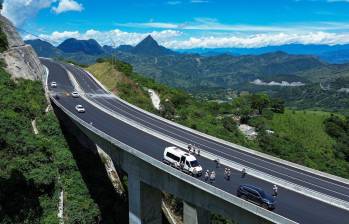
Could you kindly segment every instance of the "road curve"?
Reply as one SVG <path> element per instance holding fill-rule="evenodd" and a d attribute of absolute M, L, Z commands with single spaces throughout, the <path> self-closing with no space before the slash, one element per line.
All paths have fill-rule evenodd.
<path fill-rule="evenodd" d="M 49 69 L 49 73 L 48 82 L 56 81 L 59 87 L 52 89 L 49 86 L 49 90 L 55 94 L 60 94 L 59 102 L 66 108 L 70 110 L 82 119 L 89 123 L 92 121 L 94 126 L 105 133 L 134 148 L 147 154 L 156 159 L 161 160 L 164 147 L 171 145 L 169 142 L 142 131 L 112 116 L 97 108 L 92 104 L 82 98 L 73 98 L 63 93 L 69 93 L 73 91 L 74 87 L 68 75 L 67 70 L 73 75 L 89 99 L 99 105 L 136 122 L 180 141 L 198 145 L 202 149 L 230 160 L 235 161 L 243 165 L 289 181 L 308 188 L 349 202 L 349 186 L 344 183 L 320 176 L 263 158 L 237 149 L 193 133 L 146 114 L 122 102 L 116 98 L 110 97 L 107 92 L 84 71 L 71 65 L 54 62 L 42 59 L 43 64 Z M 280 187 L 280 192 L 277 202 L 277 207 L 274 212 L 297 222 L 302 223 L 322 223 L 349 224 L 349 212 L 314 199 Z M 227 182 L 223 177 L 224 166 L 216 170 L 217 176 L 214 186 L 234 195 L 239 184 L 246 183 L 257 185 L 270 192 L 272 187 L 271 183 L 249 176 L 241 178 L 239 172 L 233 172 L 231 180 Z M 213 161 L 203 157 L 199 157 L 198 160 L 202 164 L 203 168 L 211 170 L 216 169 Z M 74 108 L 76 104 L 82 104 L 86 109 L 86 113 L 82 114 L 77 114 Z"/>

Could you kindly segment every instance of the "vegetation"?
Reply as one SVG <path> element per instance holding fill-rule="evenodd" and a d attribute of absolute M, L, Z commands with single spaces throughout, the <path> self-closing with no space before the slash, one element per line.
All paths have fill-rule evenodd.
<path fill-rule="evenodd" d="M 151 105 L 151 101 L 147 94 L 145 90 L 141 88 L 138 84 L 130 79 L 130 75 L 132 74 L 132 68 L 125 64 L 120 62 L 113 64 L 116 67 L 111 66 L 111 62 L 104 62 L 100 60 L 98 61 L 102 62 L 88 67 L 87 70 L 94 74 L 97 79 L 104 83 L 107 88 L 111 91 L 118 95 L 122 98 L 127 99 L 131 103 L 140 106 L 140 107 L 150 111 L 155 112 Z"/>
<path fill-rule="evenodd" d="M 52 112 L 45 113 L 46 103 L 41 83 L 27 80 L 19 80 L 15 83 L 5 71 L 0 68 L 0 187 L 0 223 L 58 223 L 58 195 L 63 188 L 65 195 L 65 214 L 64 219 L 65 223 L 92 223 L 99 214 L 99 210 L 91 198 L 61 131 L 57 120 Z M 31 120 L 36 119 L 39 134 L 35 135 L 32 130 Z"/>
<path fill-rule="evenodd" d="M 8 43 L 6 35 L 2 30 L 2 28 L 0 30 L 0 52 L 3 52 L 8 49 Z M 0 26 L 0 27 L 4 27 L 3 26 L 1 23 Z"/>
<path fill-rule="evenodd" d="M 107 56 L 114 54 L 120 59 L 133 65 L 135 70 L 152 79 L 169 86 L 183 89 L 193 94 L 201 99 L 230 101 L 234 97 L 242 92 L 258 93 L 263 92 L 272 97 L 282 98 L 288 107 L 295 109 L 323 110 L 334 112 L 349 113 L 349 99 L 348 95 L 349 81 L 349 63 L 343 64 L 328 64 L 315 57 L 307 55 L 294 55 L 281 52 L 268 53 L 259 55 L 247 55 L 235 56 L 226 54 L 206 56 L 195 54 L 178 54 L 165 52 L 153 39 L 150 44 L 141 44 L 142 48 L 134 51 L 132 46 L 125 46 L 114 49 L 110 47 L 104 47 L 104 54 L 98 55 L 92 55 L 81 52 L 65 53 L 53 46 L 42 41 L 34 41 L 30 42 L 41 56 L 61 57 L 70 60 L 74 60 L 84 64 L 95 63 L 98 57 Z M 250 83 L 257 79 L 267 82 L 302 82 L 306 86 L 293 87 L 260 85 Z M 150 52 L 163 52 L 155 55 Z M 327 90 L 327 86 L 332 87 Z"/>
<path fill-rule="evenodd" d="M 349 162 L 349 119 L 348 117 L 344 119 L 338 116 L 336 116 L 332 114 L 332 115 L 325 120 L 325 129 L 328 134 L 329 135 L 336 140 L 336 143 L 334 149 L 334 153 L 336 157 L 342 160 L 347 160 L 345 161 Z"/>
<path fill-rule="evenodd" d="M 227 102 L 241 94 L 248 93 L 264 93 L 272 97 L 283 99 L 286 107 L 299 110 L 307 109 L 308 110 L 320 110 L 332 112 L 338 112 L 346 114 L 349 114 L 349 77 L 341 77 L 318 83 L 312 83 L 306 82 L 306 86 L 293 87 L 271 86 L 254 85 L 254 84 L 248 82 L 237 85 L 233 89 L 217 88 L 200 88 L 192 89 L 191 91 L 194 96 L 199 99 L 212 100 L 221 100 Z M 276 75 L 272 80 L 276 81 L 281 77 Z M 287 81 L 285 77 L 281 79 Z M 339 75 L 334 73 L 334 76 Z"/>
<path fill-rule="evenodd" d="M 329 136 L 326 131 L 325 121 L 331 117 L 330 113 L 315 111 L 302 111 L 286 110 L 284 114 L 274 114 L 271 120 L 267 119 L 255 118 L 252 122 L 257 123 L 256 120 L 260 120 L 259 133 L 257 139 L 262 151 L 284 159 L 290 161 L 316 169 L 344 177 L 348 178 L 349 163 L 342 158 L 336 156 L 336 141 Z M 269 129 L 273 130 L 275 134 L 269 134 L 264 130 Z"/>

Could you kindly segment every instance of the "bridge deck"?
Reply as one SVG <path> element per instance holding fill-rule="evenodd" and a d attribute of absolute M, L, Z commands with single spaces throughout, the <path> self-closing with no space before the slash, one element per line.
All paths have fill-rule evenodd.
<path fill-rule="evenodd" d="M 291 167 L 229 147 L 225 145 L 192 133 L 145 114 L 133 108 L 114 98 L 108 96 L 102 97 L 95 97 L 91 96 L 90 99 L 96 101 L 101 105 L 113 111 L 152 129 L 184 142 L 193 143 L 208 151 L 244 165 L 287 180 L 314 190 L 348 201 L 349 187 L 343 183 L 332 180 Z M 86 109 L 86 113 L 76 115 L 88 123 L 92 122 L 95 127 L 107 134 L 122 142 L 159 160 L 162 160 L 163 149 L 171 144 L 164 140 L 142 131 L 130 125 L 119 120 L 100 110 L 93 105 L 81 98 L 73 98 L 70 96 L 61 96 L 59 102 L 66 108 L 75 113 L 75 104 L 82 104 Z M 279 194 L 277 201 L 277 207 L 274 212 L 295 221 L 302 223 L 330 223 L 347 224 L 349 219 L 349 212 L 344 210 L 280 187 Z M 203 157 L 199 157 L 198 160 L 202 165 L 204 170 L 216 170 L 217 175 L 216 180 L 212 185 L 234 195 L 239 184 L 246 183 L 257 185 L 270 192 L 272 187 L 271 183 L 262 180 L 248 175 L 242 179 L 239 172 L 233 171 L 230 182 L 223 178 L 224 165 L 217 169 L 213 161 Z M 43 63 L 47 66 L 50 71 L 48 81 L 56 81 L 59 87 L 50 90 L 54 92 L 72 92 L 74 88 L 70 80 L 66 71 L 58 64 L 43 59 Z M 83 71 L 72 66 L 65 65 L 71 72 L 77 80 L 79 84 L 86 93 L 97 94 L 107 94 L 100 86 Z"/>

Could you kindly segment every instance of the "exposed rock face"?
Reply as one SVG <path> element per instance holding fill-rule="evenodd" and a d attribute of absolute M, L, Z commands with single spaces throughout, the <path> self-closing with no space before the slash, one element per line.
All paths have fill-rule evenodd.
<path fill-rule="evenodd" d="M 0 54 L 0 58 L 4 60 L 7 66 L 6 69 L 11 75 L 13 79 L 22 78 L 32 80 L 41 80 L 45 73 L 45 69 L 39 60 L 37 55 L 31 46 L 24 43 L 16 29 L 9 20 L 4 17 L 0 15 L 0 24 L 2 31 L 6 34 L 9 47 L 8 50 Z"/>

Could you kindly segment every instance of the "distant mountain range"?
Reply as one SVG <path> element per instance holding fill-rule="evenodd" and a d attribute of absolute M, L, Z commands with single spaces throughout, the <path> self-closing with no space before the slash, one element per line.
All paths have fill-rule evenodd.
<path fill-rule="evenodd" d="M 195 54 L 191 53 L 183 53 L 176 52 L 159 45 L 150 35 L 135 46 L 127 45 L 122 45 L 116 48 L 109 46 L 105 46 L 101 47 L 95 40 L 85 40 L 67 39 L 56 47 L 46 42 L 39 40 L 31 40 L 26 42 L 32 45 L 39 55 L 44 57 L 61 58 L 78 62 L 84 64 L 90 64 L 95 62 L 97 58 L 104 57 L 108 57 L 112 54 L 116 55 L 118 59 L 129 63 L 133 65 L 136 71 L 163 83 L 173 86 L 191 90 L 197 88 L 235 88 L 239 89 L 246 84 L 257 83 L 282 83 L 284 82 L 317 83 L 349 76 L 349 64 L 342 64 L 336 65 L 328 63 L 316 56 L 300 54 L 290 54 L 282 51 L 268 52 L 278 49 L 273 47 L 255 49 L 255 53 L 258 51 L 263 54 L 249 54 L 245 55 L 223 54 L 211 55 L 213 56 L 202 55 L 204 51 Z M 299 52 L 326 52 L 330 50 L 342 51 L 341 55 L 345 54 L 347 45 L 335 46 L 310 45 L 305 47 L 302 45 L 290 45 L 279 47 L 292 53 Z M 250 53 L 251 49 L 240 49 L 239 53 Z M 222 52 L 227 52 L 228 50 L 221 49 Z"/>
<path fill-rule="evenodd" d="M 179 50 L 179 52 L 184 53 L 194 53 L 206 56 L 212 56 L 221 54 L 242 55 L 256 55 L 275 52 L 280 51 L 290 54 L 295 54 L 299 55 L 301 54 L 318 56 L 321 59 L 330 63 L 342 63 L 349 62 L 349 44 L 343 45 L 332 45 L 334 46 L 326 45 L 315 45 L 293 44 L 287 44 L 289 45 L 273 46 L 264 47 L 256 48 L 217 48 L 213 49 L 207 48 L 198 48 L 182 50 Z"/>
<path fill-rule="evenodd" d="M 179 54 L 176 52 L 159 45 L 150 35 L 143 40 L 135 46 L 127 45 L 121 45 L 116 48 L 106 45 L 102 47 L 98 43 L 97 41 L 92 39 L 86 40 L 78 40 L 74 38 L 70 38 L 65 40 L 61 44 L 56 47 L 48 42 L 37 39 L 33 40 L 24 41 L 28 44 L 32 45 L 34 49 L 35 49 L 39 56 L 46 57 L 71 59 L 83 64 L 89 64 L 94 63 L 97 58 L 107 56 L 113 53 L 121 52 L 144 56 L 157 56 L 174 55 Z"/>

